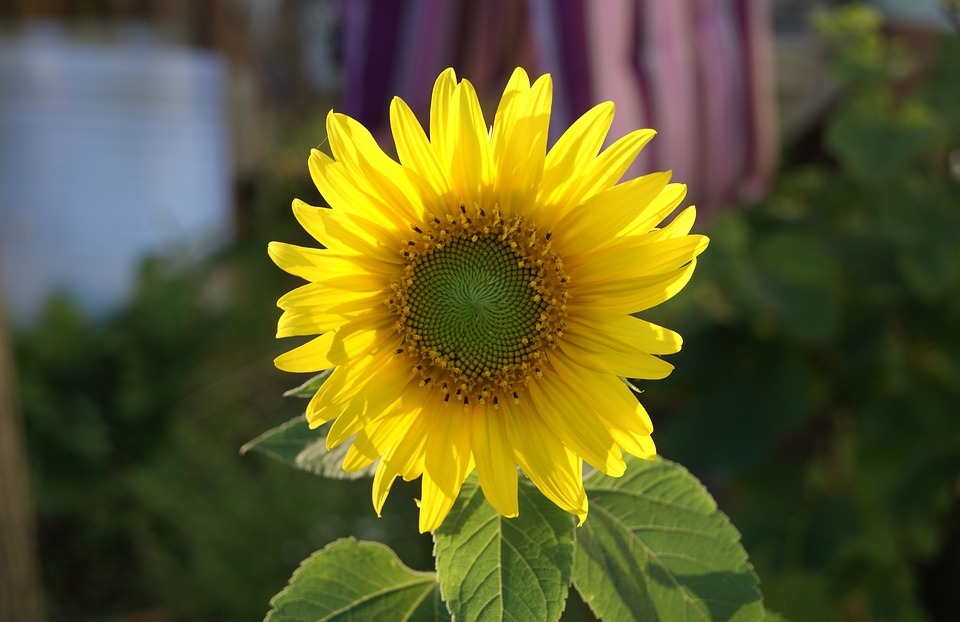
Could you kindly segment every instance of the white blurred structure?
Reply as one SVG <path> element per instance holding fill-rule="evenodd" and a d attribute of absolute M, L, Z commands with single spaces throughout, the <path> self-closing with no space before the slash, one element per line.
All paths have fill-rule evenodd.
<path fill-rule="evenodd" d="M 51 24 L 33 24 L 12 37 L 0 38 L 0 279 L 14 322 L 30 322 L 54 289 L 71 293 L 88 312 L 101 313 L 120 303 L 132 289 L 139 263 L 147 252 L 173 249 L 191 254 L 229 234 L 231 219 L 231 185 L 225 66 L 216 55 L 155 44 L 144 27 L 125 28 L 123 41 L 108 44 L 79 41 L 65 29 Z"/>

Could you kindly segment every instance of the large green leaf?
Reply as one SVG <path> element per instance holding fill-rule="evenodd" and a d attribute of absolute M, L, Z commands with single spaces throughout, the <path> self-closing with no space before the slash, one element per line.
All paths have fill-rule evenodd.
<path fill-rule="evenodd" d="M 611 622 L 663 620 L 760 621 L 765 615 L 756 576 L 739 541 L 739 534 L 700 483 L 681 466 L 663 459 L 648 461 L 628 459 L 628 471 L 622 478 L 610 478 L 598 473 L 585 481 L 590 499 L 590 513 L 584 525 L 577 530 L 573 581 L 584 600 L 601 619 Z"/>
<path fill-rule="evenodd" d="M 356 620 L 387 620 L 399 622 L 431 622 L 448 621 L 450 617 L 440 597 L 435 573 L 413 571 L 401 563 L 393 551 L 383 544 L 372 542 L 359 542 L 351 538 L 336 541 L 307 559 L 294 573 L 288 586 L 271 600 L 271 609 L 264 622 L 326 622 Z"/>
<path fill-rule="evenodd" d="M 549 501 L 533 486 L 521 483 L 519 487 L 519 517 L 507 519 L 499 515 L 485 499 L 475 477 L 467 480 L 451 512 L 435 533 L 438 575 L 444 598 L 456 620 L 476 621 L 549 622 L 558 620 L 563 610 L 570 584 L 573 549 L 573 518 Z"/>
<path fill-rule="evenodd" d="M 356 472 L 347 472 L 342 469 L 342 462 L 350 443 L 346 442 L 331 450 L 327 450 L 326 439 L 329 424 L 313 430 L 310 429 L 305 417 L 301 415 L 292 419 L 285 423 L 264 433 L 241 447 L 241 454 L 251 451 L 262 453 L 291 466 L 314 474 L 336 479 L 355 479 L 373 475 L 377 462 L 367 468 Z"/>

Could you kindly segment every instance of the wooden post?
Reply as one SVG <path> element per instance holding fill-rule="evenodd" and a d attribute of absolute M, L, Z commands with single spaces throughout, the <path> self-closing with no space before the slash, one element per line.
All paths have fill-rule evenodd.
<path fill-rule="evenodd" d="M 15 397 L 12 353 L 7 330 L 3 296 L 0 288 L 0 620 L 22 622 L 44 622 L 33 510 L 29 490 L 29 473 L 26 460 L 23 428 Z"/>

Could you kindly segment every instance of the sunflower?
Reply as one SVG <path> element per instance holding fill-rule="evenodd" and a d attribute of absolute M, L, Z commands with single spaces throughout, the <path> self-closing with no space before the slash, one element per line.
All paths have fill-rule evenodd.
<path fill-rule="evenodd" d="M 662 228 L 657 226 L 683 201 L 686 186 L 670 182 L 670 173 L 654 173 L 617 183 L 655 131 L 635 130 L 600 151 L 614 116 L 613 103 L 601 103 L 583 115 L 547 150 L 552 84 L 548 74 L 532 83 L 521 68 L 512 73 L 489 131 L 472 85 L 448 69 L 439 76 L 432 95 L 428 137 L 410 109 L 399 97 L 391 101 L 390 120 L 399 162 L 385 154 L 365 127 L 348 116 L 330 112 L 326 125 L 332 157 L 314 149 L 309 158 L 310 174 L 330 209 L 293 201 L 295 218 L 324 248 L 307 248 L 273 241 L 268 252 L 279 267 L 310 282 L 281 297 L 277 337 L 320 335 L 275 359 L 276 367 L 293 373 L 335 368 L 307 406 L 306 416 L 312 428 L 329 421 L 328 447 L 350 442 L 342 467 L 350 472 L 378 463 L 373 483 L 373 504 L 379 515 L 395 477 L 421 478 L 420 532 L 433 531 L 449 512 L 465 479 L 475 469 L 486 500 L 504 517 L 518 515 L 518 466 L 549 500 L 583 520 L 589 508 L 581 476 L 584 462 L 613 477 L 625 473 L 623 451 L 645 459 L 655 456 L 651 420 L 624 379 L 661 379 L 673 368 L 658 356 L 680 350 L 679 334 L 632 316 L 672 297 L 686 284 L 708 239 L 689 234 L 696 212 L 690 206 Z"/>

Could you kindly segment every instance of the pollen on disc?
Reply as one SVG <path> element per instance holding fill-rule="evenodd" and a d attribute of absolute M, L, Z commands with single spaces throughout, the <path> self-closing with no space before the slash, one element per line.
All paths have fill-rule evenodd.
<path fill-rule="evenodd" d="M 423 384 L 436 381 L 443 392 L 466 404 L 492 399 L 495 406 L 502 398 L 516 398 L 533 376 L 538 378 L 545 349 L 552 348 L 563 333 L 567 279 L 560 260 L 550 249 L 549 234 L 543 235 L 518 219 L 504 221 L 498 210 L 462 209 L 458 216 L 423 226 L 412 226 L 418 237 L 407 242 L 401 252 L 406 260 L 404 277 L 395 283 L 388 305 L 398 316 L 398 327 L 404 334 L 404 346 L 397 353 L 410 357 L 414 367 L 423 377 Z"/>

